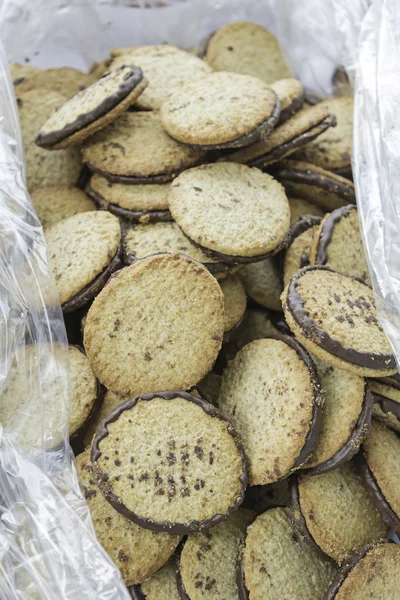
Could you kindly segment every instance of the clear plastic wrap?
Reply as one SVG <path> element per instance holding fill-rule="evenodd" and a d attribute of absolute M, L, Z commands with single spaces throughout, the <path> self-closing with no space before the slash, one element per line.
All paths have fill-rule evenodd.
<path fill-rule="evenodd" d="M 313 91 L 330 96 L 334 69 L 343 64 L 355 86 L 355 113 L 353 166 L 362 231 L 381 318 L 399 359 L 400 355 L 400 245 L 398 234 L 400 222 L 398 165 L 400 150 L 396 125 L 399 83 L 397 75 L 400 47 L 400 14 L 395 0 L 305 0 L 165 0 L 161 5 L 155 0 L 119 1 L 95 0 L 2 0 L 0 7 L 0 32 L 8 57 L 0 48 L 0 415 L 4 429 L 0 429 L 0 597 L 6 599 L 82 599 L 111 600 L 129 597 L 118 572 L 94 538 L 87 507 L 80 491 L 68 441 L 69 371 L 66 335 L 41 228 L 24 184 L 23 152 L 7 62 L 26 62 L 39 67 L 69 66 L 84 69 L 106 56 L 111 47 L 133 44 L 169 42 L 184 47 L 194 47 L 209 33 L 231 20 L 252 20 L 265 25 L 276 34 L 296 75 Z"/>

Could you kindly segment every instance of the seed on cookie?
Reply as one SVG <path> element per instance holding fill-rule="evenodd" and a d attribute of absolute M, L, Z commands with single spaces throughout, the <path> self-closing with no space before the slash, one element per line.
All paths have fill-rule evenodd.
<path fill-rule="evenodd" d="M 129 590 L 132 600 L 181 600 L 178 590 L 176 576 L 176 564 L 174 559 L 171 559 L 158 571 L 151 578 L 146 580 L 140 585 L 131 586 Z"/>
<path fill-rule="evenodd" d="M 224 339 L 225 341 L 229 339 L 243 319 L 246 309 L 246 294 L 242 283 L 238 275 L 231 275 L 219 282 L 222 290 L 224 298 Z"/>
<path fill-rule="evenodd" d="M 239 600 L 281 600 L 285 598 L 292 600 L 315 600 L 321 597 L 328 587 L 336 572 L 334 564 L 316 550 L 309 547 L 297 535 L 290 521 L 289 508 L 273 508 L 258 516 L 252 524 L 248 526 L 246 536 L 239 554 L 238 569 Z"/>
<path fill-rule="evenodd" d="M 269 85 L 276 93 L 280 102 L 280 109 L 279 122 L 281 123 L 290 117 L 301 108 L 304 102 L 305 91 L 302 83 L 295 78 L 279 79 Z"/>
<path fill-rule="evenodd" d="M 377 421 L 373 420 L 371 429 L 362 446 L 362 451 L 358 457 L 361 473 L 373 499 L 381 514 L 384 521 L 399 535 L 400 531 L 400 439 L 393 431 Z"/>
<path fill-rule="evenodd" d="M 112 278 L 95 300 L 89 311 L 84 332 L 84 345 L 94 373 L 107 388 L 123 396 L 170 389 L 187 390 L 200 381 L 210 370 L 220 350 L 224 329 L 223 294 L 217 281 L 201 264 L 179 254 L 159 254 L 144 259 L 122 270 Z"/>
<path fill-rule="evenodd" d="M 280 295 L 283 289 L 282 275 L 278 257 L 273 256 L 261 261 L 244 265 L 238 274 L 244 286 L 246 292 L 249 298 L 261 306 L 274 311 L 281 311 L 282 307 L 280 299 Z"/>
<path fill-rule="evenodd" d="M 210 36 L 205 43 L 201 54 L 211 67 L 216 71 L 227 71 L 249 75 L 260 78 L 268 84 L 282 78 L 290 77 L 290 72 L 276 38 L 273 34 L 263 27 L 255 23 L 239 21 L 226 25 Z"/>
<path fill-rule="evenodd" d="M 290 230 L 288 247 L 285 252 L 283 274 L 283 282 L 286 287 L 292 276 L 300 269 L 310 264 L 310 253 L 315 233 L 318 226 L 321 220 L 319 217 L 306 216 L 300 218 L 297 222 L 293 223 Z"/>
<path fill-rule="evenodd" d="M 181 535 L 209 528 L 228 518 L 242 503 L 247 480 L 244 454 L 232 426 L 211 404 L 184 392 L 161 392 L 136 397 L 123 404 L 103 421 L 93 442 L 91 457 L 100 487 L 107 500 L 122 514 L 144 528 Z"/>
<path fill-rule="evenodd" d="M 399 375 L 397 374 L 392 377 L 377 379 L 370 379 L 369 382 L 374 401 L 372 412 L 374 418 L 380 421 L 395 431 L 400 432 L 400 388 Z"/>
<path fill-rule="evenodd" d="M 255 515 L 253 511 L 246 509 L 239 509 L 229 519 L 212 529 L 189 536 L 181 548 L 177 563 L 177 580 L 181 598 L 188 600 L 202 600 L 205 596 L 216 600 L 221 598 L 238 599 L 239 595 L 238 586 L 236 580 L 236 566 L 239 547 L 247 526 Z"/>
<path fill-rule="evenodd" d="M 43 228 L 45 228 L 52 224 L 79 213 L 87 212 L 96 210 L 96 207 L 92 200 L 81 190 L 73 186 L 67 187 L 53 186 L 51 187 L 41 187 L 31 194 L 31 198 Z"/>
<path fill-rule="evenodd" d="M 371 285 L 369 273 L 360 231 L 357 207 L 352 204 L 342 208 L 337 209 L 325 216 L 315 234 L 310 254 L 310 264 L 325 265 L 338 272 L 356 277 Z"/>
<path fill-rule="evenodd" d="M 276 336 L 276 338 L 262 339 L 254 341 L 242 348 L 224 371 L 218 405 L 222 413 L 229 418 L 241 437 L 249 464 L 249 485 L 264 485 L 280 480 L 302 466 L 316 446 L 321 422 L 322 397 L 314 365 L 309 355 L 296 340 L 288 336 Z"/>
<path fill-rule="evenodd" d="M 247 263 L 259 261 L 276 252 L 282 247 L 289 227 L 290 218 L 288 201 L 283 187 L 270 176 L 258 170 L 233 163 L 219 163 L 203 165 L 186 171 L 176 178 L 172 184 L 168 196 L 169 205 L 172 216 L 185 234 L 206 253 L 228 264 Z"/>
<path fill-rule="evenodd" d="M 51 225 L 46 229 L 45 234 L 48 250 L 63 311 L 72 312 L 83 306 L 97 294 L 104 286 L 112 273 L 121 266 L 120 253 L 121 231 L 118 219 L 109 213 L 102 211 L 94 211 L 75 215 Z"/>
<path fill-rule="evenodd" d="M 81 142 L 88 137 L 103 128 L 114 120 L 135 101 L 145 90 L 147 83 L 139 67 L 122 66 L 117 69 L 105 74 L 98 80 L 74 95 L 61 106 L 57 108 L 41 126 L 35 138 L 35 143 L 39 146 L 52 150 L 60 149 Z"/>
<path fill-rule="evenodd" d="M 386 376 L 396 372 L 396 363 L 388 340 L 378 320 L 372 289 L 368 286 L 355 278 L 335 272 L 326 267 L 312 266 L 303 269 L 294 274 L 282 295 L 282 302 L 286 320 L 293 333 L 309 351 L 327 363 L 362 376 Z"/>
<path fill-rule="evenodd" d="M 259 79 L 249 76 L 225 72 L 215 72 L 189 82 L 173 90 L 161 106 L 160 113 L 161 123 L 168 134 L 180 142 L 205 149 L 235 148 L 249 145 L 267 136 L 276 124 L 279 116 L 279 101 L 275 92 L 266 84 Z"/>
<path fill-rule="evenodd" d="M 125 112 L 106 127 L 89 138 L 83 145 L 83 160 L 92 172 L 98 173 L 113 183 L 122 183 L 135 184 L 164 183 L 171 180 L 180 172 L 198 163 L 203 155 L 200 150 L 181 144 L 166 134 L 162 126 L 157 112 L 138 112 Z"/>
<path fill-rule="evenodd" d="M 152 575 L 160 569 L 173 553 L 180 540 L 179 536 L 153 532 L 140 527 L 116 511 L 104 497 L 99 488 L 97 480 L 90 461 L 90 449 L 77 456 L 77 468 L 84 495 L 89 508 L 96 536 L 100 543 L 120 570 L 126 585 L 138 584 Z M 118 461 L 118 455 L 113 452 L 110 458 L 110 462 Z"/>
<path fill-rule="evenodd" d="M 322 600 L 359 600 L 374 599 L 397 600 L 400 583 L 400 548 L 397 544 L 385 543 L 368 545 L 350 556 L 342 566 L 333 580 Z"/>
<path fill-rule="evenodd" d="M 298 221 L 301 217 L 306 216 L 311 216 L 324 217 L 324 211 L 318 206 L 302 198 L 294 197 L 288 197 L 289 202 L 291 218 L 291 223 Z"/>
<path fill-rule="evenodd" d="M 340 564 L 351 554 L 365 545 L 385 538 L 388 530 L 355 468 L 354 464 L 350 462 L 345 464 L 334 470 L 323 474 L 314 476 L 306 475 L 293 476 L 290 489 L 292 509 L 292 518 L 296 528 L 308 543 L 318 548 L 335 561 Z"/>

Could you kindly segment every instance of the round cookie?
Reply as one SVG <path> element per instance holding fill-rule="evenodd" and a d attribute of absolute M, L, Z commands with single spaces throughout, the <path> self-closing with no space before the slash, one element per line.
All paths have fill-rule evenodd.
<path fill-rule="evenodd" d="M 336 118 L 321 104 L 302 109 L 274 129 L 269 136 L 253 143 L 249 146 L 227 154 L 219 160 L 236 162 L 263 169 L 267 166 L 277 162 L 293 153 L 300 147 L 305 146 L 328 129 L 336 125 Z"/>
<path fill-rule="evenodd" d="M 324 169 L 341 172 L 351 170 L 351 159 L 353 127 L 353 113 L 354 101 L 352 97 L 339 97 L 325 100 L 318 105 L 327 108 L 328 112 L 336 116 L 337 126 L 335 129 L 329 129 L 324 133 L 299 152 L 299 159 L 316 165 Z"/>
<path fill-rule="evenodd" d="M 292 515 L 293 521 L 300 534 L 311 544 L 317 547 L 327 555 L 340 564 L 352 553 L 365 545 L 385 538 L 388 530 L 352 463 L 347 463 L 332 471 L 320 475 L 292 477 L 291 490 Z"/>
<path fill-rule="evenodd" d="M 210 371 L 220 349 L 224 330 L 223 296 L 220 286 L 213 276 L 200 264 L 182 255 L 159 254 L 144 259 L 122 270 L 112 278 L 95 300 L 89 311 L 84 332 L 84 344 L 92 369 L 102 383 L 109 389 L 123 396 L 170 389 L 188 390 Z"/>
<path fill-rule="evenodd" d="M 289 506 L 289 488 L 288 483 L 289 479 L 284 479 L 273 484 L 256 486 L 247 486 L 243 507 L 252 509 L 258 514 L 260 514 L 271 508 L 275 508 L 279 506 Z"/>
<path fill-rule="evenodd" d="M 320 474 L 331 470 L 350 460 L 358 451 L 361 444 L 370 429 L 372 406 L 372 396 L 367 382 L 364 378 L 325 364 L 321 361 L 314 358 L 324 395 L 322 426 L 317 445 L 312 455 L 304 466 L 310 474 Z"/>
<path fill-rule="evenodd" d="M 333 580 L 328 590 L 322 600 L 370 600 L 397 600 L 400 583 L 400 549 L 398 545 L 389 543 L 380 544 L 367 546 L 350 556 L 343 565 Z"/>
<path fill-rule="evenodd" d="M 276 311 L 281 311 L 282 307 L 280 299 L 280 295 L 283 289 L 282 275 L 279 260 L 275 257 L 270 257 L 262 261 L 243 266 L 238 275 L 243 283 L 246 292 L 249 298 L 261 306 L 268 309 Z"/>
<path fill-rule="evenodd" d="M 334 564 L 323 556 L 317 551 L 307 546 L 296 534 L 290 521 L 289 508 L 275 508 L 269 510 L 257 517 L 253 523 L 248 527 L 245 539 L 239 555 L 238 570 L 239 596 L 240 600 L 281 600 L 285 598 L 292 600 L 315 600 L 321 597 L 334 577 L 336 570 Z"/>
<path fill-rule="evenodd" d="M 177 578 L 180 596 L 186 600 L 201 600 L 205 597 L 216 600 L 223 598 L 235 599 L 239 600 L 239 593 L 236 578 L 236 566 L 239 547 L 247 526 L 254 517 L 253 511 L 246 509 L 239 509 L 229 519 L 212 529 L 188 537 L 181 549 L 177 563 Z"/>
<path fill-rule="evenodd" d="M 99 174 L 93 174 L 87 189 L 87 193 L 93 198 L 99 208 L 107 210 L 119 217 L 132 222 L 146 223 L 164 221 L 170 221 L 171 217 L 168 206 L 167 196 L 170 185 L 169 183 L 159 184 L 144 184 L 128 185 L 124 183 L 114 183 Z"/>
<path fill-rule="evenodd" d="M 34 141 L 38 146 L 52 150 L 64 148 L 82 141 L 114 120 L 137 99 L 147 86 L 147 82 L 140 68 L 136 67 L 122 66 L 115 70 L 107 73 L 98 80 L 74 95 L 55 111 L 41 126 Z"/>
<path fill-rule="evenodd" d="M 298 80 L 294 78 L 287 78 L 278 80 L 270 84 L 270 86 L 277 95 L 280 102 L 280 109 L 279 122 L 281 123 L 290 117 L 301 108 L 304 102 L 305 91 L 302 83 Z"/>
<path fill-rule="evenodd" d="M 218 405 L 223 414 L 229 418 L 241 437 L 249 464 L 249 485 L 263 485 L 272 483 L 286 477 L 291 473 L 302 466 L 316 446 L 322 418 L 321 407 L 323 401 L 315 369 L 311 358 L 298 342 L 289 336 L 278 336 L 274 338 L 256 340 L 242 348 L 224 371 Z"/>
<path fill-rule="evenodd" d="M 210 66 L 216 71 L 229 71 L 258 77 L 267 83 L 272 83 L 281 78 L 290 77 L 290 72 L 275 36 L 261 25 L 249 22 L 240 21 L 226 25 L 210 36 L 204 46 L 202 54 Z"/>
<path fill-rule="evenodd" d="M 32 194 L 37 188 L 52 186 L 74 186 L 78 181 L 82 166 L 81 155 L 78 148 L 71 148 L 55 153 L 51 153 L 38 147 L 34 142 L 35 135 L 39 127 L 48 117 L 56 107 L 64 103 L 66 98 L 57 92 L 46 89 L 33 89 L 29 92 L 21 93 L 18 85 L 17 94 L 17 102 L 20 126 L 26 162 L 26 177 L 28 191 Z"/>
<path fill-rule="evenodd" d="M 282 164 L 274 174 L 274 175 L 285 187 L 290 195 L 306 199 L 321 208 L 325 210 L 331 211 L 351 203 L 355 204 L 356 200 L 355 195 L 355 190 L 353 182 L 336 174 L 309 163 L 291 160 L 286 160 Z"/>
<path fill-rule="evenodd" d="M 242 503 L 247 482 L 245 457 L 232 426 L 211 404 L 184 392 L 163 392 L 134 397 L 112 412 L 101 425 L 92 445 L 92 461 L 102 492 L 115 509 L 142 527 L 156 531 L 162 531 L 180 535 L 209 528 L 228 518 Z"/>
<path fill-rule="evenodd" d="M 115 409 L 124 402 L 126 401 L 126 398 L 124 399 L 110 391 L 106 391 L 102 398 L 101 404 L 94 414 L 90 418 L 87 429 L 84 435 L 84 447 L 88 449 L 98 428 L 102 421 Z"/>
<path fill-rule="evenodd" d="M 278 97 L 271 88 L 259 79 L 249 76 L 225 72 L 214 72 L 180 86 L 171 92 L 160 108 L 161 123 L 168 134 L 180 142 L 208 149 L 232 148 L 246 146 L 262 139 L 269 134 L 278 120 L 280 107 Z"/>
<path fill-rule="evenodd" d="M 127 183 L 131 184 L 152 183 L 162 183 L 172 180 L 177 174 L 199 162 L 202 157 L 202 152 L 195 148 L 181 144 L 167 135 L 161 125 L 160 118 L 156 112 L 125 112 L 106 127 L 89 138 L 83 145 L 83 160 L 92 172 L 99 173 L 114 183 Z"/>
<path fill-rule="evenodd" d="M 376 380 L 372 379 L 369 382 L 374 402 L 372 411 L 373 417 L 381 422 L 395 431 L 400 432 L 400 385 L 395 376 Z"/>
<path fill-rule="evenodd" d="M 83 306 L 99 292 L 106 283 L 112 273 L 122 265 L 119 256 L 121 233 L 119 221 L 115 216 L 103 211 L 94 211 L 75 215 L 51 225 L 45 230 L 45 236 L 61 305 L 64 312 L 72 312 Z"/>
<path fill-rule="evenodd" d="M 92 413 L 96 410 L 96 407 L 101 399 L 100 394 L 100 390 L 96 379 L 91 370 L 87 357 L 78 347 L 69 345 L 69 355 L 71 378 L 71 406 L 69 428 L 69 436 L 74 440 L 79 438 L 84 432 Z"/>
<path fill-rule="evenodd" d="M 63 102 L 70 97 L 81 90 L 92 82 L 89 75 L 73 68 L 61 67 L 63 68 L 53 68 L 41 70 L 29 77 L 24 79 L 18 86 L 18 94 L 24 94 L 33 90 L 40 91 L 44 97 L 50 92 L 55 92 L 64 96 Z M 38 128 L 49 115 L 47 115 L 42 122 L 38 124 Z"/>
<path fill-rule="evenodd" d="M 172 559 L 158 571 L 151 578 L 144 581 L 141 585 L 131 586 L 129 590 L 132 600 L 180 600 L 176 578 L 176 566 L 175 561 Z"/>
<path fill-rule="evenodd" d="M 138 110 L 158 111 L 173 89 L 193 79 L 199 79 L 213 70 L 207 63 L 189 52 L 164 44 L 165 45 L 131 48 L 115 57 L 110 67 L 112 69 L 123 64 L 132 64 L 140 67 L 149 83 L 148 87 L 135 103 Z"/>
<path fill-rule="evenodd" d="M 292 197 L 288 197 L 289 202 L 291 218 L 291 223 L 298 221 L 301 217 L 308 216 L 312 216 L 323 217 L 325 213 L 321 208 L 302 198 Z"/>
<path fill-rule="evenodd" d="M 315 235 L 310 256 L 310 264 L 326 265 L 335 271 L 356 277 L 371 286 L 371 281 L 361 237 L 357 207 L 352 204 L 342 208 L 337 209 L 325 216 Z"/>
<path fill-rule="evenodd" d="M 361 453 L 359 457 L 361 472 L 373 499 L 380 511 L 383 520 L 398 534 L 400 533 L 400 439 L 394 432 L 377 421 L 373 421 L 371 429 L 363 444 Z"/>
<path fill-rule="evenodd" d="M 295 223 L 291 224 L 290 235 L 290 242 L 285 252 L 283 272 L 283 282 L 286 287 L 292 276 L 300 269 L 310 264 L 310 253 L 316 229 L 320 221 L 320 217 L 314 217 L 309 216 L 302 217 Z"/>
<path fill-rule="evenodd" d="M 67 187 L 55 186 L 39 188 L 30 195 L 43 229 L 52 224 L 79 213 L 87 212 L 96 210 L 96 206 L 84 192 L 76 187 Z"/>
<path fill-rule="evenodd" d="M 229 266 L 210 257 L 208 257 L 187 238 L 175 222 L 162 223 L 142 224 L 126 229 L 123 236 L 123 258 L 126 265 L 132 264 L 138 260 L 154 254 L 163 253 L 172 253 L 177 252 L 185 255 L 201 263 L 214 275 L 221 273 L 229 273 Z"/>
<path fill-rule="evenodd" d="M 383 376 L 393 374 L 396 370 L 396 363 L 388 340 L 378 320 L 372 289 L 368 286 L 355 278 L 335 272 L 325 267 L 314 266 L 302 269 L 293 276 L 282 294 L 282 302 L 286 320 L 292 331 L 308 350 L 327 363 L 362 376 Z"/>
<path fill-rule="evenodd" d="M 168 200 L 172 216 L 185 234 L 206 253 L 228 264 L 247 263 L 265 259 L 269 255 L 275 253 L 281 248 L 289 227 L 290 218 L 288 201 L 282 186 L 270 176 L 256 169 L 232 163 L 206 164 L 186 171 L 175 179 L 168 194 Z"/>
<path fill-rule="evenodd" d="M 90 460 L 90 450 L 88 449 L 76 458 L 78 473 L 85 498 L 89 508 L 96 536 L 102 546 L 119 569 L 126 585 L 137 584 L 150 577 L 163 566 L 173 553 L 180 540 L 179 536 L 170 535 L 166 533 L 157 533 L 144 529 L 127 519 L 114 509 L 106 500 L 100 490 Z"/>
<path fill-rule="evenodd" d="M 246 304 L 247 302 L 245 290 L 241 281 L 238 275 L 231 275 L 221 281 L 220 285 L 224 298 L 224 340 L 229 339 L 243 319 L 246 309 Z"/>

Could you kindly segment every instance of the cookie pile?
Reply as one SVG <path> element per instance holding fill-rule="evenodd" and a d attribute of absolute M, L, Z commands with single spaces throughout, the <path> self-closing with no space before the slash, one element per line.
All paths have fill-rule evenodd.
<path fill-rule="evenodd" d="M 353 98 L 343 85 L 334 99 L 315 98 L 291 75 L 275 37 L 258 24 L 239 22 L 221 28 L 206 40 L 197 55 L 166 45 L 117 48 L 85 77 L 71 70 L 33 72 L 15 67 L 17 95 L 27 159 L 29 189 L 43 226 L 71 346 L 73 400 L 70 431 L 81 481 L 99 540 L 119 568 L 133 598 L 144 600 L 261 599 L 320 600 L 397 599 L 400 569 L 400 548 L 386 540 L 390 529 L 400 534 L 400 378 L 391 348 L 378 319 L 360 233 L 351 168 Z"/>

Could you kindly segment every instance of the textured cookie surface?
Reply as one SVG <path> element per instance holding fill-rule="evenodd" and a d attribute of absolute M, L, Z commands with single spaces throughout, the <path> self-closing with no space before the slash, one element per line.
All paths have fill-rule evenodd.
<path fill-rule="evenodd" d="M 87 501 L 96 535 L 100 543 L 120 570 L 126 585 L 137 584 L 151 576 L 167 561 L 174 551 L 180 538 L 164 533 L 157 533 L 143 529 L 120 514 L 106 501 L 97 485 L 96 478 L 91 468 L 90 451 L 86 451 L 77 457 L 77 468 L 84 494 Z"/>
<path fill-rule="evenodd" d="M 154 394 L 129 400 L 110 416 L 92 446 L 92 455 L 95 470 L 101 478 L 101 488 L 107 499 L 119 510 L 144 527 L 158 531 L 162 530 L 181 534 L 204 528 L 217 523 L 232 512 L 240 504 L 245 483 L 244 470 L 244 460 L 231 427 L 219 414 L 213 406 L 188 394 L 173 392 L 158 395 Z"/>
<path fill-rule="evenodd" d="M 291 218 L 291 223 L 296 222 L 300 218 L 304 216 L 316 216 L 320 217 L 324 216 L 324 211 L 316 205 L 302 198 L 292 197 L 288 197 L 289 202 Z"/>
<path fill-rule="evenodd" d="M 101 422 L 116 408 L 126 400 L 126 398 L 124 399 L 110 391 L 107 391 L 104 395 L 102 402 L 99 408 L 91 418 L 90 422 L 84 437 L 84 441 L 85 447 L 90 446 L 94 436 Z"/>
<path fill-rule="evenodd" d="M 307 267 L 293 276 L 283 295 L 283 306 L 287 322 L 294 333 L 311 352 L 328 363 L 364 376 L 373 375 L 374 372 L 384 375 L 395 371 L 395 364 L 389 343 L 377 317 L 372 289 L 363 283 L 348 276 L 334 272 L 324 267 Z"/>
<path fill-rule="evenodd" d="M 63 99 L 69 98 L 83 88 L 91 83 L 91 78 L 87 74 L 75 69 L 63 67 L 64 68 L 54 68 L 41 70 L 23 81 L 18 87 L 18 93 L 23 93 L 34 90 L 40 91 L 46 95 L 51 91 L 61 94 L 66 98 Z M 47 118 L 46 116 L 42 122 Z"/>
<path fill-rule="evenodd" d="M 244 315 L 246 308 L 246 294 L 242 283 L 238 275 L 231 275 L 221 281 L 220 284 L 224 297 L 224 330 L 227 332 L 237 325 Z"/>
<path fill-rule="evenodd" d="M 142 600 L 144 594 L 145 600 L 180 600 L 176 579 L 176 570 L 175 561 L 172 559 L 156 573 L 151 578 L 144 581 L 140 588 L 140 592 L 143 596 L 137 595 L 140 593 L 136 590 L 131 590 L 131 593 L 133 600 Z"/>
<path fill-rule="evenodd" d="M 251 169 L 244 165 L 225 163 L 204 165 L 187 171 L 174 180 L 168 195 L 168 201 L 172 215 L 185 234 L 193 241 L 210 250 L 232 256 L 249 257 L 256 257 L 273 251 L 281 244 L 288 230 L 290 218 L 288 201 L 282 186 L 270 176 L 256 169 Z"/>
<path fill-rule="evenodd" d="M 128 185 L 121 183 L 114 183 L 109 181 L 100 175 L 94 174 L 90 181 L 90 188 L 104 201 L 105 205 L 110 204 L 114 204 L 124 209 L 131 211 L 164 210 L 168 210 L 168 205 L 167 196 L 170 184 L 148 184 Z"/>
<path fill-rule="evenodd" d="M 400 432 L 400 390 L 397 386 L 399 385 L 397 381 L 392 378 L 382 378 L 378 380 L 370 380 L 370 388 L 374 397 L 373 416 L 394 430 Z"/>
<path fill-rule="evenodd" d="M 45 234 L 49 254 L 61 303 L 64 304 L 75 296 L 98 275 L 105 269 L 117 252 L 121 237 L 121 231 L 118 219 L 109 213 L 102 211 L 94 211 L 75 215 L 52 225 L 47 228 Z"/>
<path fill-rule="evenodd" d="M 97 381 L 91 370 L 87 357 L 76 347 L 70 346 L 71 391 L 71 407 L 69 433 L 71 437 L 79 428 L 86 421 L 95 402 L 97 397 Z"/>
<path fill-rule="evenodd" d="M 239 272 L 239 276 L 245 288 L 247 294 L 253 301 L 270 310 L 281 311 L 282 308 L 280 300 L 280 295 L 283 288 L 282 275 L 278 261 L 273 256 L 264 260 L 243 266 Z"/>
<path fill-rule="evenodd" d="M 215 71 L 230 71 L 258 77 L 268 83 L 272 83 L 281 78 L 290 77 L 290 73 L 275 36 L 259 24 L 247 22 L 235 22 L 219 29 L 210 39 L 205 55 L 205 59 Z"/>
<path fill-rule="evenodd" d="M 242 348 L 224 371 L 219 401 L 219 407 L 222 413 L 229 418 L 241 437 L 249 464 L 249 481 L 251 485 L 269 484 L 286 476 L 299 465 L 298 461 L 311 428 L 316 398 L 316 385 L 308 366 L 295 350 L 282 340 L 268 339 L 260 339 L 249 344 Z"/>
<path fill-rule="evenodd" d="M 317 225 L 317 220 L 309 217 L 304 217 L 296 223 L 292 225 L 291 232 L 292 230 L 291 241 L 285 253 L 283 273 L 283 280 L 284 286 L 288 284 L 292 276 L 300 269 L 310 264 L 310 253 Z"/>
<path fill-rule="evenodd" d="M 274 90 L 278 97 L 280 102 L 280 121 L 284 120 L 290 116 L 300 108 L 304 100 L 304 86 L 300 81 L 294 78 L 287 78 L 285 79 L 280 79 L 272 83 L 270 87 Z"/>
<path fill-rule="evenodd" d="M 92 368 L 99 379 L 106 387 L 122 395 L 131 395 L 169 389 L 189 389 L 210 371 L 220 349 L 224 328 L 223 295 L 217 282 L 209 272 L 198 263 L 179 255 L 167 255 L 163 254 L 147 258 L 119 272 L 98 295 L 89 311 L 84 333 L 84 343 Z"/>
<path fill-rule="evenodd" d="M 75 187 L 61 187 L 56 186 L 52 187 L 47 187 L 39 188 L 30 196 L 37 212 L 40 221 L 43 227 L 46 227 L 61 220 L 79 213 L 87 212 L 96 210 L 96 207 L 92 200 L 82 191 Z"/>
<path fill-rule="evenodd" d="M 239 509 L 225 522 L 207 531 L 192 535 L 186 541 L 180 554 L 179 567 L 179 576 L 184 591 L 191 600 L 201 600 L 205 597 L 216 600 L 223 598 L 229 598 L 229 600 L 238 600 L 239 596 L 236 578 L 236 565 L 240 542 L 250 521 L 254 516 L 254 512 L 246 509 Z"/>
<path fill-rule="evenodd" d="M 160 114 L 162 124 L 166 131 L 175 139 L 188 144 L 207 146 L 226 144 L 248 134 L 269 119 L 273 119 L 272 127 L 277 119 L 277 97 L 270 87 L 257 78 L 225 72 L 207 74 L 199 79 L 187 83 L 179 87 L 170 94 L 161 107 Z"/>
<path fill-rule="evenodd" d="M 320 553 L 306 545 L 295 533 L 291 525 L 288 508 L 273 508 L 259 516 L 248 528 L 242 552 L 242 570 L 243 586 L 247 591 L 248 597 L 252 600 L 281 600 L 285 598 L 292 600 L 315 600 L 321 597 L 328 587 L 335 574 L 335 567 L 331 562 L 323 558 Z"/>
<path fill-rule="evenodd" d="M 18 85 L 20 83 L 26 78 L 30 77 L 34 75 L 40 71 L 39 69 L 28 64 L 12 63 L 14 64 L 9 65 L 11 75 L 14 85 Z"/>
<path fill-rule="evenodd" d="M 71 148 L 55 153 L 51 153 L 35 145 L 34 140 L 37 131 L 42 124 L 56 108 L 65 102 L 66 97 L 55 91 L 39 88 L 23 93 L 18 86 L 17 103 L 27 169 L 27 183 L 28 191 L 32 192 L 41 187 L 52 186 L 72 186 L 77 183 L 82 165 L 80 151 L 76 148 Z"/>
<path fill-rule="evenodd" d="M 201 151 L 181 144 L 169 137 L 162 128 L 158 114 L 154 112 L 129 112 L 123 114 L 105 128 L 92 136 L 83 144 L 83 160 L 92 167 L 103 171 L 109 175 L 137 178 L 148 178 L 163 175 L 172 177 L 174 173 L 179 172 L 191 166 L 201 159 Z"/>
<path fill-rule="evenodd" d="M 350 462 L 332 471 L 321 475 L 300 477 L 298 486 L 300 506 L 307 528 L 313 539 L 320 548 L 324 552 L 338 563 L 342 563 L 351 553 L 369 543 L 377 541 L 385 537 L 387 532 L 387 528 L 380 516 L 359 476 Z"/>

